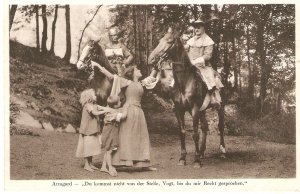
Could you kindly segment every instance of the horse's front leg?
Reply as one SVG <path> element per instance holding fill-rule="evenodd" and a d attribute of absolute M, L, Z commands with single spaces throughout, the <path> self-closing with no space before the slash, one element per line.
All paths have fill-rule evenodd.
<path fill-rule="evenodd" d="M 196 168 L 200 168 L 201 166 L 200 158 L 199 141 L 199 114 L 198 107 L 194 107 L 192 111 L 193 127 L 193 138 L 195 146 L 195 156 L 194 167 Z"/>
<path fill-rule="evenodd" d="M 202 137 L 200 149 L 200 157 L 203 158 L 204 158 L 204 153 L 206 149 L 206 141 L 208 129 L 208 123 L 205 115 L 205 111 L 202 111 L 200 114 L 200 118 L 202 133 Z"/>
<path fill-rule="evenodd" d="M 180 110 L 182 109 L 178 107 L 176 107 L 176 104 L 174 110 L 179 126 L 179 135 L 181 143 L 181 155 L 179 161 L 177 165 L 181 166 L 186 165 L 186 156 L 187 154 L 185 142 L 185 136 L 186 130 L 185 132 L 184 116 L 185 112 Z"/>
<path fill-rule="evenodd" d="M 221 156 L 222 158 L 226 158 L 226 153 L 224 137 L 224 113 L 225 115 L 224 110 L 224 105 L 222 102 L 221 107 L 218 111 L 219 122 L 218 125 L 219 130 L 220 134 L 220 145 L 219 150 L 220 148 Z"/>

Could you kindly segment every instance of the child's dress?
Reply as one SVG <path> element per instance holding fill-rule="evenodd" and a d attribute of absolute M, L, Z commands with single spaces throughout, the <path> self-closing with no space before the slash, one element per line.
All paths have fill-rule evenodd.
<path fill-rule="evenodd" d="M 97 110 L 97 106 L 96 104 L 86 103 L 83 108 L 82 115 L 81 123 L 79 133 L 80 133 L 76 153 L 76 157 L 87 157 L 91 156 L 98 155 L 101 153 L 101 137 L 100 132 L 99 117 L 92 114 L 93 109 Z"/>

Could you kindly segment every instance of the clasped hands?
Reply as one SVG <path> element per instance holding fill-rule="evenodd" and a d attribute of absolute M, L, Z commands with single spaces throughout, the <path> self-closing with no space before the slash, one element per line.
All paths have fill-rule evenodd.
<path fill-rule="evenodd" d="M 110 112 L 114 112 L 116 113 L 108 116 L 110 117 L 106 120 L 111 121 L 113 121 L 114 120 L 118 122 L 120 122 L 122 115 L 122 113 L 115 112 L 115 109 L 109 107 L 105 107 L 103 106 L 97 105 L 97 110 L 103 112 L 103 114 L 105 114 Z"/>

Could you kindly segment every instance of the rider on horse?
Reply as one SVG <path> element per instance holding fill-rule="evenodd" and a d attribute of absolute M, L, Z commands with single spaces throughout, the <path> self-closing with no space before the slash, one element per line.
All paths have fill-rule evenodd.
<path fill-rule="evenodd" d="M 194 28 L 194 37 L 190 38 L 187 42 L 185 48 L 187 48 L 188 54 L 192 64 L 197 68 L 197 72 L 199 76 L 206 84 L 210 94 L 211 94 L 211 104 L 216 105 L 220 105 L 221 99 L 219 92 L 219 89 L 223 87 L 223 85 L 220 80 L 218 73 L 212 69 L 210 62 L 211 57 L 212 57 L 214 41 L 205 33 L 205 23 L 201 20 L 197 20 L 192 23 L 192 25 Z"/>
<path fill-rule="evenodd" d="M 200 79 L 204 81 L 209 91 L 210 96 L 211 100 L 210 99 L 211 104 L 217 107 L 220 107 L 221 99 L 219 91 L 223 86 L 220 80 L 219 74 L 214 70 L 212 68 L 210 62 L 212 55 L 214 42 L 205 32 L 204 25 L 206 24 L 202 20 L 198 20 L 191 23 L 194 28 L 194 37 L 191 38 L 186 42 L 185 49 L 188 53 L 189 58 L 191 62 L 197 69 L 197 73 Z M 158 71 L 158 67 L 154 67 L 151 72 L 149 77 L 155 77 Z"/>

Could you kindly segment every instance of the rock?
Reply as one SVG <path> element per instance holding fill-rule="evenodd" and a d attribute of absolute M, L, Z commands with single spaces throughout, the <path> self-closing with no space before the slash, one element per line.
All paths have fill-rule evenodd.
<path fill-rule="evenodd" d="M 33 102 L 30 103 L 30 104 L 33 109 L 37 111 L 39 111 L 40 110 L 38 106 Z"/>
<path fill-rule="evenodd" d="M 41 129 L 43 128 L 39 121 L 35 120 L 31 115 L 26 112 L 22 111 L 20 111 L 20 113 L 18 117 L 16 119 L 16 124 L 34 128 Z"/>
<path fill-rule="evenodd" d="M 69 123 L 65 129 L 66 132 L 69 133 L 76 133 L 76 131 L 74 127 L 70 124 Z"/>
<path fill-rule="evenodd" d="M 50 131 L 54 131 L 54 129 L 51 123 L 49 121 L 48 123 L 44 122 L 43 121 L 42 125 L 44 129 Z"/>
<path fill-rule="evenodd" d="M 51 115 L 51 111 L 47 109 L 43 111 L 43 113 L 49 116 Z"/>
<path fill-rule="evenodd" d="M 18 106 L 22 108 L 26 108 L 27 106 L 26 102 L 23 101 L 19 99 L 14 96 L 11 96 L 11 101 L 18 105 Z"/>
<path fill-rule="evenodd" d="M 60 127 L 56 129 L 56 131 L 61 133 L 66 132 Z"/>

